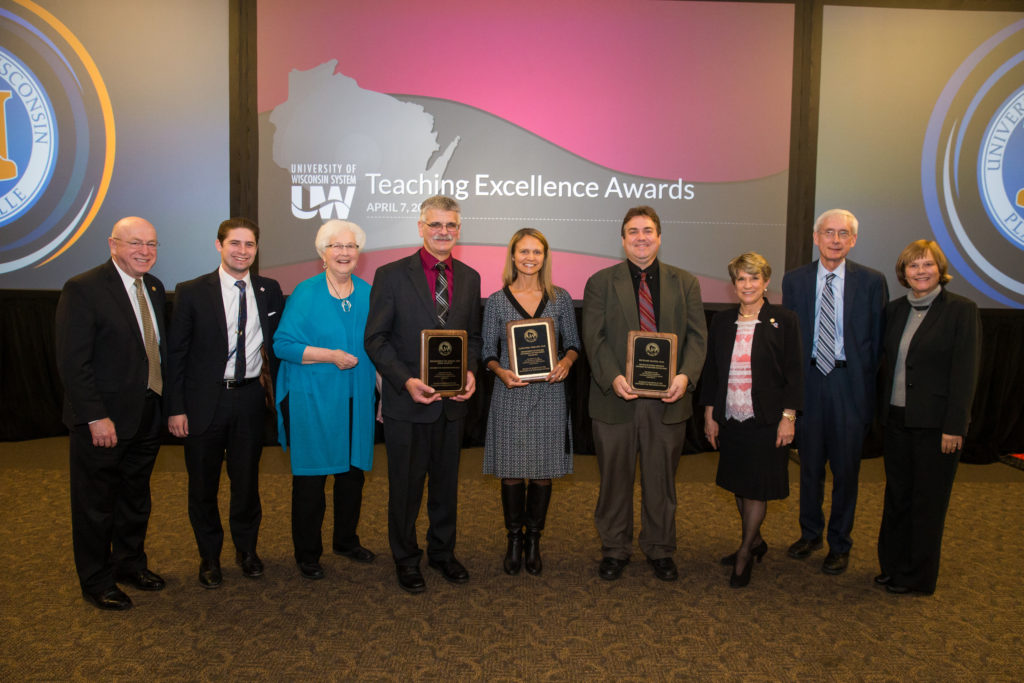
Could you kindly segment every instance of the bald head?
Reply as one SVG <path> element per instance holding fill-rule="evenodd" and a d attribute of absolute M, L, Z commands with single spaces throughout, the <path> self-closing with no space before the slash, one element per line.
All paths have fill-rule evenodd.
<path fill-rule="evenodd" d="M 156 262 L 157 254 L 157 235 L 155 227 L 148 221 L 139 217 L 127 217 L 115 222 L 108 242 L 112 258 L 119 268 L 133 278 L 137 278 L 148 272 Z"/>

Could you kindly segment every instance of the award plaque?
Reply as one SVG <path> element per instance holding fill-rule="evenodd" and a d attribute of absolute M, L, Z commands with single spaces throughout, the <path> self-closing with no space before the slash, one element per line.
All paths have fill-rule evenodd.
<path fill-rule="evenodd" d="M 526 382 L 543 381 L 552 371 L 556 362 L 555 348 L 556 342 L 553 318 L 546 317 L 513 321 L 509 321 L 506 326 L 510 368 L 521 380 Z"/>
<path fill-rule="evenodd" d="M 643 331 L 630 331 L 628 335 L 626 379 L 631 388 L 632 392 L 642 397 L 661 398 L 668 395 L 671 384 L 676 373 L 677 337 L 674 333 L 663 333 Z"/>
<path fill-rule="evenodd" d="M 453 396 L 461 393 L 465 390 L 467 371 L 467 334 L 466 330 L 433 329 L 421 331 L 421 350 L 420 379 L 442 396 Z"/>

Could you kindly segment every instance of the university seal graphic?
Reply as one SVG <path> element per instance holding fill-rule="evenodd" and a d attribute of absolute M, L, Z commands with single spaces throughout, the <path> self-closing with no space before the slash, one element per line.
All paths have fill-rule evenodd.
<path fill-rule="evenodd" d="M 1005 27 L 976 48 L 949 78 L 934 107 L 926 132 L 922 158 L 922 192 L 929 223 L 937 241 L 957 271 L 979 291 L 1005 306 L 1024 309 L 1024 19 Z"/>
<path fill-rule="evenodd" d="M 79 39 L 52 14 L 30 0 L 15 0 L 0 7 L 0 274 L 43 265 L 67 250 L 89 228 L 106 196 L 112 173 L 115 148 L 114 119 L 109 97 L 97 67 Z"/>

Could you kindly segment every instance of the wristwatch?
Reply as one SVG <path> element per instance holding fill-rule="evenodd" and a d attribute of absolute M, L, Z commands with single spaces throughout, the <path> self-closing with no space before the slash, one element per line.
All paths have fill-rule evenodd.
<path fill-rule="evenodd" d="M 796 419 L 796 412 L 791 412 L 785 411 L 782 413 L 782 417 L 794 423 Z"/>

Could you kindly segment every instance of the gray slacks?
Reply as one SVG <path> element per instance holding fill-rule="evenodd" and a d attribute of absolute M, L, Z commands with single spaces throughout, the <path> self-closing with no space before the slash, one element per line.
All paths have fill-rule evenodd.
<path fill-rule="evenodd" d="M 632 551 L 633 527 L 633 493 L 637 464 L 639 460 L 641 481 L 641 531 L 638 539 L 641 550 L 650 559 L 659 559 L 672 556 L 676 549 L 676 529 L 675 522 L 676 500 L 675 475 L 685 438 L 685 422 L 665 425 L 662 421 L 666 406 L 660 400 L 640 398 L 636 402 L 634 421 L 616 424 L 593 420 L 593 431 L 600 474 L 600 492 L 595 514 L 595 524 L 602 541 L 602 556 L 628 560 Z"/>

